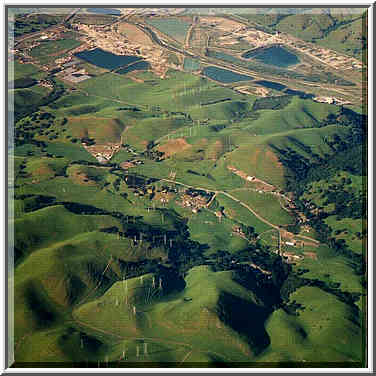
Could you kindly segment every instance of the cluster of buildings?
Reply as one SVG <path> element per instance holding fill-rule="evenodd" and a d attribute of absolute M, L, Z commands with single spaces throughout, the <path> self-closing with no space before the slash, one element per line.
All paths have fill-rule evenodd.
<path fill-rule="evenodd" d="M 141 160 L 137 160 L 138 159 L 134 160 L 128 160 L 120 164 L 120 167 L 127 170 L 127 169 L 135 167 L 138 165 L 144 164 L 145 163 Z"/>
<path fill-rule="evenodd" d="M 304 256 L 302 255 L 298 255 L 291 252 L 285 252 L 281 255 L 286 258 L 286 262 L 289 263 L 293 263 L 298 261 L 302 261 L 304 258 Z"/>
<path fill-rule="evenodd" d="M 58 28 L 56 32 L 51 32 L 43 33 L 40 37 L 39 39 L 43 41 L 44 40 L 56 40 L 61 38 Z"/>
<path fill-rule="evenodd" d="M 53 89 L 53 84 L 50 80 L 46 79 L 42 79 L 38 81 L 38 84 L 41 86 L 45 87 L 49 89 Z"/>
<path fill-rule="evenodd" d="M 139 53 L 138 49 L 142 46 L 128 45 L 126 38 L 116 31 L 116 29 L 109 26 L 104 27 L 102 26 L 91 25 L 81 24 L 75 24 L 74 27 L 76 30 L 85 35 L 84 39 L 89 48 L 100 48 L 111 52 L 116 55 L 137 54 Z"/>
<path fill-rule="evenodd" d="M 218 38 L 221 45 L 229 45 L 237 43 L 241 40 L 245 41 L 255 48 L 259 48 L 262 47 L 279 42 L 278 34 L 269 34 L 259 30 L 242 25 Z M 220 25 L 217 26 L 220 28 Z"/>
<path fill-rule="evenodd" d="M 320 97 L 314 97 L 313 100 L 317 102 L 324 103 L 339 105 L 346 105 L 351 104 L 351 102 L 339 98 L 333 97 L 327 97 L 324 96 Z"/>
<path fill-rule="evenodd" d="M 85 143 L 82 143 L 82 146 L 101 163 L 104 163 L 109 161 L 116 152 L 120 149 L 121 145 L 119 144 L 114 143 L 110 143 L 103 145 L 90 145 L 90 146 Z"/>
<path fill-rule="evenodd" d="M 236 225 L 235 225 L 232 230 L 233 230 L 232 233 L 234 235 L 241 236 L 239 237 L 245 238 L 246 236 L 241 227 Z"/>
<path fill-rule="evenodd" d="M 196 195 L 194 196 L 189 194 L 185 192 L 182 196 L 181 199 L 181 206 L 184 207 L 191 209 L 192 213 L 196 213 L 195 214 L 199 212 L 201 208 L 206 207 L 206 206 L 208 202 L 207 198 L 200 195 Z"/>
<path fill-rule="evenodd" d="M 232 166 L 228 166 L 228 169 L 245 180 L 250 181 L 254 181 L 255 179 L 255 177 L 254 176 L 250 176 L 245 173 L 245 172 L 238 170 L 234 167 Z"/>
<path fill-rule="evenodd" d="M 86 70 L 84 69 L 79 69 L 75 66 L 72 66 L 59 72 L 55 75 L 62 79 L 68 81 L 72 83 L 78 83 L 88 79 L 92 77 L 91 76 L 87 74 Z"/>

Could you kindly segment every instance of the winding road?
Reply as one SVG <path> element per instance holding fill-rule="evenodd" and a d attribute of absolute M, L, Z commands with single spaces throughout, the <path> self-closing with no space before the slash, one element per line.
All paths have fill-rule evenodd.
<path fill-rule="evenodd" d="M 170 179 L 165 179 L 163 178 L 159 180 L 171 183 L 180 185 L 197 190 L 201 190 L 207 192 L 207 193 L 222 194 L 226 196 L 236 202 L 237 202 L 248 210 L 256 217 L 261 221 L 280 232 L 281 228 L 277 225 L 273 224 L 263 217 L 248 205 L 240 200 L 236 198 L 229 193 L 225 191 L 219 190 L 213 190 L 206 188 L 200 187 L 196 187 L 180 182 Z M 312 242 L 316 244 L 320 244 L 320 242 L 315 239 L 302 235 L 298 235 L 288 232 L 284 230 L 285 233 L 291 235 L 291 237 L 298 237 L 303 238 Z"/>

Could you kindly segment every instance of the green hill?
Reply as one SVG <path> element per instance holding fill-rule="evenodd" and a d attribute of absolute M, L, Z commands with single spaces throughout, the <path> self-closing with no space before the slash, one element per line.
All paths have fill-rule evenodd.
<path fill-rule="evenodd" d="M 314 366 L 320 364 L 345 364 L 349 366 L 359 364 L 364 357 L 361 343 L 363 335 L 361 325 L 355 311 L 345 304 L 339 301 L 334 297 L 314 287 L 303 287 L 293 294 L 290 299 L 303 306 L 298 316 L 290 316 L 282 310 L 274 311 L 266 325 L 266 330 L 271 336 L 271 345 L 259 360 L 267 362 L 275 362 L 276 366 L 280 366 L 293 362 L 306 362 L 308 366 Z"/>

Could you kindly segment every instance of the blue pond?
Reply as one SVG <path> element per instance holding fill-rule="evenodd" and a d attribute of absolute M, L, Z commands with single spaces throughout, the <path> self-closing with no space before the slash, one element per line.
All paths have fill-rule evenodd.
<path fill-rule="evenodd" d="M 279 91 L 281 91 L 287 88 L 285 85 L 275 82 L 271 81 L 262 80 L 258 81 L 255 81 L 256 84 L 263 86 L 267 88 L 272 89 Z"/>
<path fill-rule="evenodd" d="M 111 70 L 125 66 L 138 61 L 142 60 L 141 58 L 136 56 L 130 55 L 116 55 L 98 48 L 95 49 L 84 51 L 75 54 L 75 56 L 92 64 L 97 66 Z"/>
<path fill-rule="evenodd" d="M 306 93 L 301 91 L 290 89 L 288 89 L 283 92 L 289 95 L 298 96 L 303 99 L 307 99 L 307 98 L 311 99 L 315 97 L 315 95 L 308 93 Z"/>
<path fill-rule="evenodd" d="M 283 68 L 285 68 L 296 64 L 300 62 L 297 56 L 286 49 L 282 47 L 278 46 L 273 46 L 266 48 L 262 48 L 244 53 L 241 57 L 248 59 L 252 58 L 265 64 L 272 65 Z"/>
<path fill-rule="evenodd" d="M 284 85 L 276 82 L 263 80 L 259 80 L 254 83 L 267 88 L 272 89 L 283 92 L 285 94 L 294 96 L 298 96 L 303 99 L 310 99 L 314 97 L 314 95 L 309 93 L 306 93 L 302 91 L 296 90 L 291 89 Z"/>
<path fill-rule="evenodd" d="M 210 66 L 203 69 L 203 73 L 208 77 L 217 81 L 224 83 L 230 83 L 240 81 L 248 81 L 253 80 L 253 77 L 241 74 L 228 70 L 222 69 L 214 66 Z"/>
<path fill-rule="evenodd" d="M 120 16 L 121 14 L 121 13 L 118 9 L 106 8 L 87 8 L 88 12 L 102 14 L 109 15 L 113 15 Z"/>
<path fill-rule="evenodd" d="M 146 61 L 142 60 L 128 66 L 117 71 L 116 72 L 116 73 L 123 74 L 129 73 L 129 72 L 137 70 L 146 70 L 150 68 L 150 64 Z"/>

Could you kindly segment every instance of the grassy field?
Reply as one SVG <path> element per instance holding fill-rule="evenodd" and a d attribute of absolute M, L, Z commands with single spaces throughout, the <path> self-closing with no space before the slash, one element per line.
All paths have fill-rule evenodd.
<path fill-rule="evenodd" d="M 31 64 L 22 64 L 16 61 L 13 61 L 8 63 L 8 81 L 10 81 L 25 77 L 29 77 L 38 72 L 39 70 L 38 68 Z"/>
<path fill-rule="evenodd" d="M 262 110 L 260 118 L 252 122 L 248 127 L 251 132 L 258 134 L 276 133 L 293 129 L 308 128 L 313 127 L 321 120 L 327 117 L 331 113 L 338 113 L 338 107 L 333 105 L 325 105 L 309 100 L 304 100 L 294 96 L 292 100 L 288 106 L 281 110 Z"/>
<path fill-rule="evenodd" d="M 28 250 L 29 252 L 39 248 L 44 248 L 50 246 L 55 243 L 60 242 L 83 232 L 87 232 L 117 224 L 114 219 L 104 216 L 89 216 L 76 215 L 70 212 L 62 206 L 52 206 L 25 214 L 20 218 L 15 220 L 14 226 L 15 228 L 15 238 L 16 240 L 15 247 L 21 250 Z"/>
<path fill-rule="evenodd" d="M 266 231 L 272 228 L 266 224 L 253 215 L 249 210 L 230 198 L 222 194 L 219 194 L 216 199 L 219 205 L 225 207 L 224 212 L 226 217 L 233 218 L 245 225 L 254 227 L 256 233 L 260 234 L 265 231 Z M 237 197 L 236 194 L 231 194 L 235 197 Z M 254 207 L 252 204 L 251 206 L 253 209 Z M 247 203 L 244 199 L 243 202 Z M 263 216 L 264 213 L 260 214 Z"/>
<path fill-rule="evenodd" d="M 323 362 L 327 364 L 344 362 L 349 365 L 353 362 L 361 362 L 363 358 L 362 347 L 362 337 L 359 319 L 355 310 L 340 301 L 333 296 L 315 287 L 302 287 L 290 297 L 305 308 L 300 312 L 298 317 L 290 316 L 282 310 L 274 311 L 267 323 L 266 328 L 267 333 L 279 333 L 278 337 L 271 335 L 271 344 L 260 360 L 267 362 L 275 362 L 277 366 L 281 366 L 284 362 L 297 362 L 317 363 Z M 338 339 L 333 342 L 333 338 Z"/>
<path fill-rule="evenodd" d="M 50 55 L 50 56 L 62 54 L 61 53 L 66 50 L 70 50 L 79 46 L 82 43 L 74 39 L 62 38 L 62 39 L 51 41 L 46 41 L 42 42 L 31 50 L 30 55 L 38 59 L 42 58 L 42 59 L 46 57 L 46 55 Z"/>
<path fill-rule="evenodd" d="M 255 330 L 258 322 L 262 323 L 263 318 L 262 309 L 256 305 L 252 299 L 241 286 L 231 281 L 231 274 L 226 272 L 218 273 L 211 272 L 205 267 L 196 267 L 190 271 L 186 279 L 186 287 L 182 293 L 164 296 L 163 289 L 159 291 L 157 279 L 155 289 L 152 285 L 153 275 L 145 275 L 142 280 L 138 278 L 131 279 L 114 285 L 102 298 L 79 308 L 74 314 L 77 319 L 90 326 L 116 334 L 126 345 L 121 346 L 117 353 L 109 355 L 110 360 L 121 354 L 120 349 L 125 350 L 127 361 L 139 361 L 150 362 L 164 359 L 168 361 L 205 361 L 209 359 L 246 361 L 253 358 L 250 346 L 247 342 L 256 342 L 257 335 L 262 336 L 262 329 Z M 219 317 L 222 313 L 226 299 L 234 299 L 239 303 L 254 309 L 256 322 L 241 329 L 235 324 L 235 320 L 228 322 L 224 322 Z M 109 317 L 118 316 L 118 312 L 123 312 L 118 321 L 110 329 L 107 324 Z M 138 336 L 145 337 L 144 342 L 128 341 Z M 238 322 L 244 322 L 246 317 L 236 314 Z M 144 351 L 145 347 L 142 343 L 147 343 L 147 357 Z M 237 331 L 243 331 L 242 336 L 238 338 Z M 139 355 L 137 358 L 137 345 L 139 349 Z M 199 293 L 204 289 L 206 294 Z M 93 317 L 93 311 L 98 312 Z M 161 347 L 166 348 L 162 353 Z M 201 338 L 196 337 L 199 332 Z"/>
<path fill-rule="evenodd" d="M 285 225 L 290 224 L 294 222 L 293 216 L 285 209 L 282 207 L 283 201 L 276 196 L 272 194 L 268 193 L 259 193 L 252 190 L 239 190 L 237 191 L 232 191 L 231 193 L 232 195 L 248 205 L 264 218 L 276 225 Z"/>
<path fill-rule="evenodd" d="M 135 121 L 134 120 L 135 125 L 131 125 L 123 134 L 123 137 L 126 142 L 135 146 L 139 149 L 145 148 L 146 144 L 151 141 L 159 138 L 164 135 L 175 131 L 185 124 L 184 118 L 172 118 L 168 119 L 158 118 L 149 118 Z"/>
<path fill-rule="evenodd" d="M 358 274 L 353 260 L 323 244 L 282 248 L 305 257 L 291 266 L 292 271 L 306 278 L 322 282 L 338 291 L 324 292 L 325 287 L 306 286 L 293 291 L 288 303 L 295 301 L 303 306 L 296 316 L 268 303 L 275 290 L 278 296 L 287 267 L 278 263 L 278 256 L 273 252 L 277 246 L 278 232 L 221 191 L 225 191 L 246 204 L 268 222 L 282 227 L 295 222 L 293 217 L 276 195 L 255 191 L 259 186 L 232 172 L 231 167 L 271 184 L 274 191 L 285 190 L 293 177 L 292 167 L 283 158 L 287 151 L 297 153 L 296 164 L 305 157 L 311 164 L 331 158 L 336 152 L 328 143 L 335 139 L 350 139 L 355 127 L 336 125 L 325 126 L 322 122 L 330 115 L 338 115 L 340 107 L 293 96 L 269 100 L 243 94 L 190 72 L 197 68 L 194 61 L 184 58 L 183 71 L 169 70 L 163 80 L 151 72 L 133 73 L 142 82 L 84 64 L 93 77 L 76 85 L 76 90 L 63 83 L 65 91 L 57 100 L 20 120 L 16 125 L 17 135 L 14 163 L 14 202 L 15 254 L 15 335 L 17 361 L 78 361 L 110 366 L 168 362 L 182 366 L 195 362 L 216 367 L 233 362 L 274 362 L 280 367 L 291 361 L 314 362 L 331 361 L 352 362 L 361 360 L 362 336 L 360 314 L 365 312 L 364 299 L 356 300 L 356 294 L 364 293 L 364 277 Z M 327 190 L 339 190 L 344 178 L 344 190 L 354 193 L 353 201 L 360 196 L 364 178 L 341 171 L 331 179 L 311 182 L 302 198 L 314 202 L 330 215 L 323 221 L 331 227 L 330 236 L 344 241 L 354 253 L 362 253 L 365 239 L 361 219 L 333 215 L 333 203 L 327 205 Z M 97 161 L 80 143 L 83 137 L 93 138 L 99 146 L 109 143 L 126 144 L 111 158 L 111 163 L 135 162 L 128 170 Z M 62 41 L 45 42 L 32 50 L 35 57 L 52 61 L 78 43 L 71 34 Z M 189 25 L 187 18 L 151 18 L 154 27 L 180 42 L 184 41 Z M 345 23 L 326 36 L 330 21 L 327 16 L 310 23 L 310 17 L 301 17 L 296 29 L 304 28 L 304 37 L 330 38 L 345 27 Z M 49 93 L 48 89 L 36 86 L 13 90 L 16 109 L 38 104 Z M 197 213 L 185 203 L 183 193 L 189 186 L 216 195 L 209 207 L 202 207 Z M 44 76 L 34 66 L 15 63 L 15 78 Z M 265 20 L 272 29 L 279 23 L 289 29 L 290 16 L 275 18 L 271 12 Z M 256 235 L 248 234 L 249 240 L 237 231 L 238 226 L 252 226 Z M 356 303 L 345 303 L 337 297 L 341 292 Z M 164 180 L 144 182 L 143 177 Z M 305 235 L 315 237 L 315 231 L 311 230 Z M 264 270 L 274 270 L 271 276 Z"/>
<path fill-rule="evenodd" d="M 112 119 L 96 117 L 92 117 L 80 116 L 81 117 L 68 118 L 67 126 L 68 126 L 72 136 L 79 138 L 87 137 L 95 139 L 98 144 L 109 142 L 120 142 L 121 133 L 124 129 L 124 124 L 120 120 L 116 119 Z"/>
<path fill-rule="evenodd" d="M 174 111 L 184 111 L 193 106 L 213 100 L 217 100 L 219 96 L 222 98 L 242 98 L 243 96 L 235 93 L 228 89 L 224 88 L 215 87 L 215 85 L 202 78 L 185 73 L 170 70 L 168 73 L 168 79 L 163 80 L 154 78 L 152 81 L 146 79 L 144 83 L 137 83 L 125 77 L 110 73 L 99 76 L 86 81 L 79 84 L 80 88 L 93 95 L 97 95 L 108 98 L 112 98 L 130 105 L 138 105 L 145 109 L 157 105 L 162 106 L 165 110 Z M 154 85 L 156 81 L 159 85 Z"/>
<path fill-rule="evenodd" d="M 242 145 L 237 149 L 229 154 L 226 158 L 228 165 L 236 168 L 246 173 L 251 176 L 255 176 L 265 181 L 270 184 L 274 185 L 283 189 L 285 182 L 285 168 L 279 161 L 278 157 L 272 148 L 264 144 L 255 142 L 251 149 L 248 144 Z"/>
<path fill-rule="evenodd" d="M 247 245 L 247 241 L 237 236 L 232 235 L 234 223 L 232 220 L 226 219 L 222 219 L 220 222 L 213 212 L 212 213 L 206 210 L 196 215 L 191 217 L 188 223 L 189 228 L 192 235 L 192 239 L 198 241 L 202 244 L 208 244 L 210 248 L 208 254 L 221 250 L 227 249 L 234 253 L 246 247 Z"/>
<path fill-rule="evenodd" d="M 14 106 L 16 107 L 20 106 L 21 107 L 26 106 L 24 105 L 36 104 L 40 103 L 40 101 L 44 96 L 43 94 L 38 91 L 40 90 L 35 90 L 32 88 L 25 88 L 23 89 L 17 89 L 13 90 L 14 100 Z"/>

